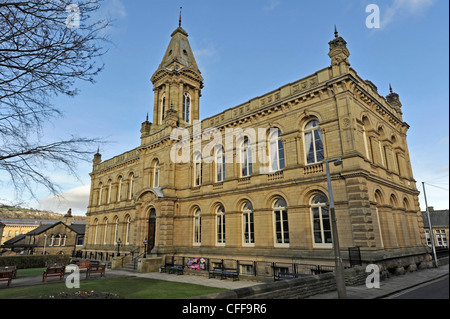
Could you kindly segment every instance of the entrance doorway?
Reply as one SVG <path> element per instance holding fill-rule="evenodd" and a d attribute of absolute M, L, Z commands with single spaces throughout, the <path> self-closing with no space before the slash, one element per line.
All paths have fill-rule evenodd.
<path fill-rule="evenodd" d="M 151 207 L 149 220 L 148 227 L 148 240 L 147 253 L 150 253 L 153 248 L 154 248 L 155 244 L 156 223 L 156 211 L 153 207 L 152 209 Z"/>

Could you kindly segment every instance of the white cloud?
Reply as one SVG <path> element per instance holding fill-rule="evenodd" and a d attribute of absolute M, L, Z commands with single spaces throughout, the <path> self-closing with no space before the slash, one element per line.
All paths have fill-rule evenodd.
<path fill-rule="evenodd" d="M 400 16 L 407 17 L 414 15 L 423 13 L 437 1 L 434 0 L 394 0 L 391 6 L 384 8 L 380 9 L 381 23 L 381 28 L 384 28 Z"/>
<path fill-rule="evenodd" d="M 39 210 L 46 210 L 55 212 L 60 213 L 66 213 L 71 207 L 73 215 L 85 215 L 86 213 L 89 200 L 90 185 L 84 185 L 86 186 L 77 187 L 67 191 L 58 196 L 51 196 L 41 199 L 39 205 Z"/>
<path fill-rule="evenodd" d="M 279 0 L 271 0 L 270 3 L 263 7 L 263 11 L 271 11 L 273 10 L 281 4 L 281 1 Z"/>

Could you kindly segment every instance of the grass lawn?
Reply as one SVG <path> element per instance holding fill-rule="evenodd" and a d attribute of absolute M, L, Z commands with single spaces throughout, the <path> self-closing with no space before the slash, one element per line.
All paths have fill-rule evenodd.
<path fill-rule="evenodd" d="M 23 298 L 36 298 L 43 295 L 56 295 L 60 292 L 75 292 L 80 290 L 84 290 L 115 294 L 126 299 L 182 299 L 199 295 L 225 291 L 225 289 L 175 282 L 157 280 L 145 278 L 127 277 L 117 277 L 115 278 L 103 278 L 81 281 L 79 289 L 68 289 L 64 282 L 60 283 L 48 283 L 40 285 L 24 287 L 6 288 L 0 288 L 0 299 Z"/>

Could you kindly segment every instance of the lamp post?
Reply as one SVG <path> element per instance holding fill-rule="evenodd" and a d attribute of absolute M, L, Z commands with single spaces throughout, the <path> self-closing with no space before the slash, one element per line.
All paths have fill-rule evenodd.
<path fill-rule="evenodd" d="M 120 254 L 120 246 L 121 242 L 120 237 L 117 241 L 117 247 L 118 245 L 117 250 L 117 255 L 119 258 Z"/>
<path fill-rule="evenodd" d="M 333 241 L 333 245 L 335 257 L 335 274 L 338 296 L 339 299 L 345 299 L 347 298 L 346 294 L 345 281 L 343 270 L 342 259 L 340 255 L 340 251 L 338 235 L 335 212 L 334 201 L 330 175 L 329 164 L 330 162 L 334 162 L 334 165 L 337 166 L 342 164 L 342 158 L 333 158 L 335 159 L 325 160 L 326 168 L 327 180 L 329 201 L 330 207 L 330 214 L 331 220 Z"/>
<path fill-rule="evenodd" d="M 146 237 L 143 242 L 144 246 L 144 254 L 143 258 L 146 258 L 147 254 L 147 246 L 148 242 Z"/>

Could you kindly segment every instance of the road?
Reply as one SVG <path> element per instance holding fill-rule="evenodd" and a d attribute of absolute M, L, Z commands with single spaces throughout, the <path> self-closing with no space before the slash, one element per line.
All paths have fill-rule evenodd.
<path fill-rule="evenodd" d="M 389 297 L 389 299 L 449 299 L 449 276 L 445 276 L 445 277 L 407 290 Z"/>

